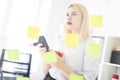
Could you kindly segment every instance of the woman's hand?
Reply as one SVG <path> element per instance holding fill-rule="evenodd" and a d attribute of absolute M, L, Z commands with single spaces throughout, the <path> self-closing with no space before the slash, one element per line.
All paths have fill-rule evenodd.
<path fill-rule="evenodd" d="M 43 46 L 40 42 L 37 46 L 38 46 L 40 54 L 41 53 L 42 54 L 47 51 L 46 47 L 40 47 Z"/>
<path fill-rule="evenodd" d="M 69 75 L 72 73 L 73 73 L 69 67 L 65 64 L 64 57 L 64 53 L 62 57 L 61 58 L 58 54 L 57 57 L 57 62 L 50 64 L 51 66 L 55 66 L 57 68 L 69 79 Z"/>
<path fill-rule="evenodd" d="M 49 64 L 43 63 L 43 71 L 44 75 L 47 75 L 51 66 Z M 47 51 L 46 47 L 40 47 L 43 46 L 40 42 L 37 46 L 41 55 L 45 52 Z"/>
<path fill-rule="evenodd" d="M 64 63 L 65 65 L 64 60 L 64 56 L 62 52 L 62 56 L 60 56 L 56 53 L 57 58 L 57 62 L 51 64 L 51 66 L 54 66 L 60 69 L 61 68 Z"/>

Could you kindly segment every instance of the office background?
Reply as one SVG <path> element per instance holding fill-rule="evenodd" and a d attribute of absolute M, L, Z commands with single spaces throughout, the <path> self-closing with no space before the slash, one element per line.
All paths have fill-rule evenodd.
<path fill-rule="evenodd" d="M 120 8 L 119 10 L 120 5 L 118 4 L 120 4 L 119 0 L 76 0 L 0 0 L 0 49 L 5 48 L 17 48 L 23 52 L 30 52 L 33 54 L 32 67 L 32 71 L 33 75 L 39 78 L 41 74 L 38 72 L 41 71 L 41 62 L 42 62 L 40 58 L 36 48 L 32 48 L 28 45 L 32 42 L 34 42 L 34 40 L 31 40 L 26 37 L 28 27 L 31 26 L 36 26 L 40 28 L 40 35 L 45 35 L 47 39 L 49 45 L 52 47 L 52 42 L 53 42 L 56 35 L 61 24 L 64 24 L 65 20 L 65 12 L 67 7 L 70 3 L 77 2 L 83 3 L 87 8 L 90 15 L 97 15 L 101 17 L 102 17 L 102 26 L 97 28 L 95 27 L 90 27 L 91 33 L 101 35 L 105 35 L 116 36 L 116 35 L 120 36 L 120 32 L 119 29 L 120 23 L 119 25 L 120 18 L 119 13 L 120 15 Z"/>

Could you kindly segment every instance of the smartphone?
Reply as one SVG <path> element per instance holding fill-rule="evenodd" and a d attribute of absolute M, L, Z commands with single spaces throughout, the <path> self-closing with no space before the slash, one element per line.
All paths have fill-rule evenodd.
<path fill-rule="evenodd" d="M 39 45 L 37 44 L 42 43 L 42 46 L 39 47 L 46 47 L 46 52 L 50 51 L 49 50 L 49 47 L 46 40 L 44 36 L 40 36 L 38 40 L 38 42 L 34 43 L 34 46 Z M 57 56 L 58 54 L 61 58 L 63 55 L 61 52 L 57 51 L 56 51 L 54 52 L 57 53 Z"/>
<path fill-rule="evenodd" d="M 49 47 L 46 40 L 44 36 L 40 36 L 38 42 L 38 43 L 42 43 L 42 46 L 39 47 L 46 47 L 46 51 L 49 51 Z"/>

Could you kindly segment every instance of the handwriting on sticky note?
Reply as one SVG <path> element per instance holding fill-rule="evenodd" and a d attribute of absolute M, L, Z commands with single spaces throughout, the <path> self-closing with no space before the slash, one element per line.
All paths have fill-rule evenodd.
<path fill-rule="evenodd" d="M 30 80 L 30 78 L 24 77 L 18 77 L 15 79 L 20 80 Z"/>
<path fill-rule="evenodd" d="M 91 15 L 90 18 L 90 26 L 92 27 L 96 27 L 97 28 L 98 27 L 99 28 L 103 26 L 103 16 L 99 15 Z"/>
<path fill-rule="evenodd" d="M 83 76 L 76 74 L 72 73 L 71 75 L 70 73 L 69 80 L 84 80 L 83 77 Z"/>
<path fill-rule="evenodd" d="M 68 33 L 66 34 L 66 38 L 65 45 L 68 46 L 73 47 L 77 47 L 79 44 L 79 35 L 77 34 Z"/>
<path fill-rule="evenodd" d="M 19 60 L 19 50 L 17 49 L 7 49 L 7 54 L 8 60 Z"/>
<path fill-rule="evenodd" d="M 43 59 L 45 63 L 53 63 L 57 62 L 57 57 L 55 52 L 53 51 L 49 51 L 51 52 L 47 52 L 43 53 Z"/>
<path fill-rule="evenodd" d="M 29 26 L 28 28 L 27 37 L 29 38 L 38 40 L 40 31 L 40 28 L 39 27 Z"/>
<path fill-rule="evenodd" d="M 99 43 L 89 43 L 87 47 L 87 55 L 89 56 L 100 57 L 101 49 L 101 44 Z"/>

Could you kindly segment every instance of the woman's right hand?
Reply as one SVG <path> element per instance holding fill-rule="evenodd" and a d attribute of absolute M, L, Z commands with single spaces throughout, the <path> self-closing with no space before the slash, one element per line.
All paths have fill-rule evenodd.
<path fill-rule="evenodd" d="M 40 54 L 41 53 L 42 54 L 47 51 L 46 47 L 41 47 L 44 46 L 40 43 L 37 45 L 39 49 Z"/>
<path fill-rule="evenodd" d="M 39 43 L 37 46 L 41 55 L 45 52 L 47 51 L 46 47 L 43 47 L 42 43 Z M 43 71 L 44 75 L 47 75 L 49 71 L 50 65 L 45 63 L 43 63 Z"/>

